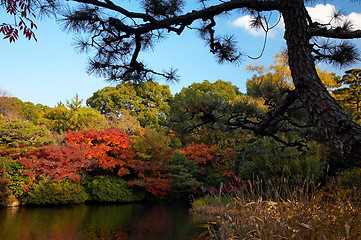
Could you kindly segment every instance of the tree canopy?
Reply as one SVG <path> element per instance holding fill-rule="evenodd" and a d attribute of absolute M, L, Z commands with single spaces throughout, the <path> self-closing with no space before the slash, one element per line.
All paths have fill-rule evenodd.
<path fill-rule="evenodd" d="M 102 129 L 107 123 L 106 119 L 99 112 L 94 109 L 82 106 L 81 107 L 82 102 L 77 95 L 72 99 L 67 101 L 66 106 L 60 102 L 57 107 L 49 108 L 45 109 L 41 119 L 40 118 L 39 122 L 45 125 L 49 128 L 59 133 L 65 132 L 69 130 L 76 131 L 92 129 Z"/>
<path fill-rule="evenodd" d="M 144 82 L 136 84 L 129 82 L 119 84 L 115 87 L 106 87 L 95 92 L 87 101 L 87 105 L 99 111 L 103 115 L 105 116 L 118 118 L 128 112 L 132 115 L 137 117 L 140 123 L 143 127 L 147 126 L 158 129 L 162 126 L 165 126 L 169 111 L 169 107 L 168 103 L 172 97 L 170 90 L 168 85 L 162 85 L 155 82 Z"/>
<path fill-rule="evenodd" d="M 171 117 L 170 121 L 174 123 L 175 127 L 175 130 L 181 133 L 186 133 L 196 129 L 203 125 L 206 125 L 210 128 L 216 129 L 225 128 L 224 123 L 222 123 L 221 118 L 225 118 L 228 113 L 229 117 L 230 109 L 230 101 L 235 99 L 240 94 L 238 88 L 230 83 L 222 80 L 219 80 L 213 83 L 206 80 L 201 83 L 193 83 L 191 86 L 183 88 L 180 93 L 176 94 L 171 102 Z"/>

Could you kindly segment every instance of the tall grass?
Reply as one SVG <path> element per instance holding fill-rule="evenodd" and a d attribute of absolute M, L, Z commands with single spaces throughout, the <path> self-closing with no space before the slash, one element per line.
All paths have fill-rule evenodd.
<path fill-rule="evenodd" d="M 308 180 L 289 179 L 281 178 L 282 179 L 266 181 L 257 180 L 245 182 L 242 187 L 238 187 L 236 192 L 227 205 L 221 204 L 217 201 L 204 204 L 208 209 L 211 209 L 218 214 L 213 220 L 209 222 L 206 226 L 209 232 L 208 239 L 298 239 L 302 240 L 313 239 L 361 239 L 361 219 L 360 192 L 356 188 L 352 189 L 346 189 L 342 188 L 334 181 L 330 182 L 327 186 L 321 187 Z M 201 212 L 199 207 L 203 204 L 194 204 L 193 208 L 195 212 Z M 215 195 L 213 199 L 218 199 Z M 218 212 L 214 209 L 219 209 Z"/>

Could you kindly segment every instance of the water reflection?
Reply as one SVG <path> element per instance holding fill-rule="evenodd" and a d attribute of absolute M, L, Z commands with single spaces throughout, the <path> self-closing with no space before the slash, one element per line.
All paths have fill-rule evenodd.
<path fill-rule="evenodd" d="M 135 204 L 101 205 L 83 205 L 63 207 L 51 207 L 31 208 L 27 207 L 8 209 L 0 209 L 0 239 L 13 240 L 89 240 L 96 239 L 111 240 L 196 240 L 202 230 L 195 227 L 202 221 L 196 217 L 188 214 L 188 206 L 182 203 L 162 203 L 160 204 Z"/>

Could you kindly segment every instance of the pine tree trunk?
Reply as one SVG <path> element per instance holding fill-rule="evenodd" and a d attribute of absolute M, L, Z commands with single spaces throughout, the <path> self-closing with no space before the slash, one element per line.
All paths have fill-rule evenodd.
<path fill-rule="evenodd" d="M 285 37 L 288 48 L 289 64 L 297 94 L 312 117 L 318 124 L 321 132 L 328 141 L 339 146 L 347 161 L 353 164 L 361 164 L 361 126 L 352 121 L 330 94 L 321 81 L 317 74 L 313 57 L 311 53 L 311 47 L 309 44 L 310 37 L 308 33 L 307 16 L 307 12 L 305 8 L 303 0 L 281 0 L 282 13 L 285 24 Z"/>

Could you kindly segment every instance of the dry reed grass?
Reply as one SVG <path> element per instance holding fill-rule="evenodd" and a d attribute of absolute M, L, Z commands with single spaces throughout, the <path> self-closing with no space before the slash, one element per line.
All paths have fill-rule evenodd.
<path fill-rule="evenodd" d="M 314 239 L 353 239 L 361 239 L 360 191 L 356 189 L 342 189 L 333 181 L 326 186 L 321 188 L 310 181 L 291 180 L 283 178 L 277 181 L 271 181 L 263 182 L 259 180 L 248 182 L 236 195 L 228 205 L 226 209 L 221 209 L 219 215 L 206 225 L 209 232 L 208 239 L 234 239 L 297 239 L 301 240 Z M 220 204 L 215 204 L 207 207 L 213 209 L 218 208 Z M 207 211 L 207 208 L 202 209 Z"/>

